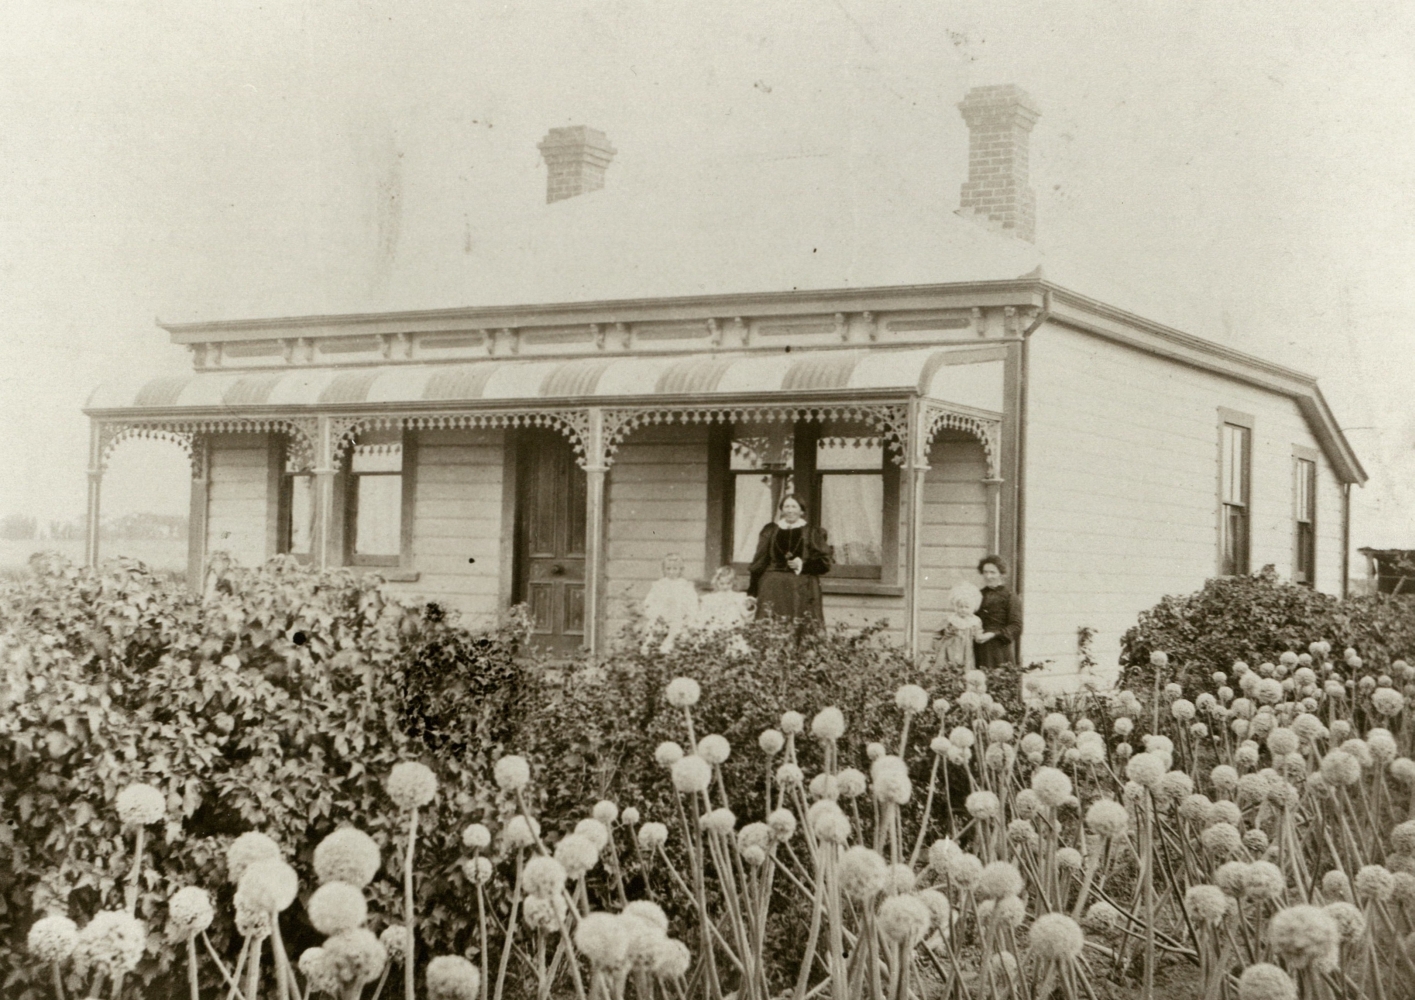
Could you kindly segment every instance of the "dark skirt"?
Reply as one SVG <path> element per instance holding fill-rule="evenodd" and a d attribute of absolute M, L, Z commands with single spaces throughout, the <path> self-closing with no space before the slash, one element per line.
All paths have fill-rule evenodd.
<path fill-rule="evenodd" d="M 757 615 L 768 613 L 783 618 L 823 620 L 823 607 L 819 578 L 815 575 L 785 571 L 767 570 L 761 578 L 757 595 L 758 600 Z"/>

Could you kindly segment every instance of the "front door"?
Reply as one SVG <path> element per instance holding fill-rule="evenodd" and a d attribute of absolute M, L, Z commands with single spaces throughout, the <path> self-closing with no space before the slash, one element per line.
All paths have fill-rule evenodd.
<path fill-rule="evenodd" d="M 552 652 L 570 653 L 583 646 L 585 631 L 586 474 L 575 462 L 571 446 L 564 436 L 553 430 L 526 430 L 519 435 L 517 465 L 516 554 L 516 600 L 527 603 L 533 624 L 533 642 Z"/>

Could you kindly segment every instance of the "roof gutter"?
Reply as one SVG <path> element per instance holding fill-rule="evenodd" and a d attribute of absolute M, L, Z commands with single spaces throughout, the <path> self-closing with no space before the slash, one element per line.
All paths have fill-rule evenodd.
<path fill-rule="evenodd" d="M 1013 589 L 1021 597 L 1024 592 L 1026 491 L 1025 489 L 1026 444 L 1028 417 L 1029 344 L 1031 336 L 1051 317 L 1052 295 L 1051 289 L 1044 289 L 1041 306 L 1037 314 L 1021 334 L 1017 397 L 1018 410 L 1017 421 L 1016 468 L 1014 478 L 1015 502 L 1015 536 L 1013 578 Z M 1019 640 L 1017 655 L 1019 665 L 1022 661 Z"/>

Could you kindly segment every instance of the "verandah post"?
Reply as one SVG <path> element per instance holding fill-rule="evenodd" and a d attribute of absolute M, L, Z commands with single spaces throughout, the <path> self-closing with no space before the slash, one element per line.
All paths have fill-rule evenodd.
<path fill-rule="evenodd" d="M 206 435 L 194 433 L 191 439 L 191 478 L 189 510 L 188 567 L 188 585 L 192 589 L 200 592 L 204 585 L 205 563 L 208 535 L 209 457 L 209 440 Z"/>
<path fill-rule="evenodd" d="M 919 620 L 920 550 L 922 542 L 922 518 L 923 496 L 926 474 L 929 469 L 926 436 L 922 426 L 920 401 L 915 399 L 908 403 L 908 423 L 903 460 L 903 494 L 907 499 L 905 542 L 906 551 L 904 589 L 905 613 L 905 648 L 910 659 L 916 659 L 919 651 Z"/>
<path fill-rule="evenodd" d="M 103 424 L 99 421 L 91 421 L 87 500 L 85 520 L 85 564 L 96 569 L 99 559 L 100 501 L 101 483 L 103 472 Z"/>
<path fill-rule="evenodd" d="M 602 581 L 604 557 L 604 536 L 605 486 L 608 467 L 604 438 L 604 414 L 601 408 L 595 407 L 588 410 L 588 434 L 585 442 L 586 504 L 585 569 L 585 644 L 593 656 L 600 652 L 601 626 Z"/>

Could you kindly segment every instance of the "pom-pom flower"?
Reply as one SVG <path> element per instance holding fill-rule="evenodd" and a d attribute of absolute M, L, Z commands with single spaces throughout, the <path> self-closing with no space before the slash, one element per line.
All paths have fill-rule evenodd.
<path fill-rule="evenodd" d="M 387 951 L 376 935 L 365 927 L 359 927 L 339 932 L 329 937 L 323 946 L 344 988 L 367 983 L 377 978 L 382 972 L 387 962 Z"/>
<path fill-rule="evenodd" d="M 1346 873 L 1338 869 L 1334 869 L 1327 872 L 1322 876 L 1321 885 L 1323 896 L 1330 900 L 1351 902 L 1354 897 L 1350 880 Z"/>
<path fill-rule="evenodd" d="M 522 872 L 522 884 L 530 895 L 546 898 L 557 896 L 562 892 L 568 875 L 567 870 L 559 859 L 545 855 L 537 855 L 526 862 Z"/>
<path fill-rule="evenodd" d="M 778 808 L 769 814 L 766 821 L 776 838 L 780 841 L 788 841 L 793 837 L 796 830 L 797 824 L 795 815 L 785 808 Z"/>
<path fill-rule="evenodd" d="M 1031 784 L 1032 789 L 1044 807 L 1055 809 L 1062 805 L 1072 793 L 1072 784 L 1068 776 L 1061 770 L 1051 767 L 1042 767 L 1033 773 Z"/>
<path fill-rule="evenodd" d="M 805 719 L 801 713 L 794 711 L 785 711 L 779 721 L 780 728 L 787 736 L 799 734 L 804 731 Z"/>
<path fill-rule="evenodd" d="M 880 931 L 887 941 L 911 946 L 922 940 L 930 929 L 932 922 L 931 912 L 927 904 L 914 894 L 889 895 L 881 904 L 876 917 Z"/>
<path fill-rule="evenodd" d="M 671 741 L 664 741 L 655 748 L 655 761 L 662 767 L 669 768 L 684 756 L 684 751 L 678 743 Z"/>
<path fill-rule="evenodd" d="M 640 820 L 640 814 L 638 809 L 631 806 L 624 809 L 621 814 L 621 820 L 623 824 L 630 827 L 637 826 Z"/>
<path fill-rule="evenodd" d="M 689 708 L 697 704 L 701 696 L 701 688 L 697 681 L 686 677 L 679 677 L 669 682 L 666 691 L 666 697 L 670 705 L 676 708 L 684 709 Z"/>
<path fill-rule="evenodd" d="M 517 755 L 507 755 L 498 759 L 494 767 L 494 778 L 499 788 L 508 793 L 515 793 L 525 788 L 530 779 L 530 770 L 529 765 L 525 758 Z"/>
<path fill-rule="evenodd" d="M 655 976 L 661 979 L 677 980 L 686 975 L 691 966 L 692 957 L 689 949 L 683 942 L 675 939 L 665 939 L 655 949 L 653 957 L 653 971 Z"/>
<path fill-rule="evenodd" d="M 1044 960 L 1068 962 L 1079 958 L 1084 946 L 1084 936 L 1080 927 L 1071 917 L 1060 913 L 1044 913 L 1033 922 L 1029 935 L 1030 947 L 1033 953 Z"/>
<path fill-rule="evenodd" d="M 1120 911 L 1112 904 L 1105 901 L 1099 901 L 1092 904 L 1086 913 L 1084 922 L 1094 929 L 1109 930 L 1113 929 L 1119 924 L 1121 917 Z"/>
<path fill-rule="evenodd" d="M 766 729 L 759 734 L 758 742 L 759 748 L 768 756 L 774 756 L 782 750 L 785 744 L 785 737 L 778 729 Z"/>
<path fill-rule="evenodd" d="M 298 893 L 298 877 L 294 869 L 282 860 L 263 860 L 250 865 L 242 875 L 235 897 L 237 906 L 268 913 L 278 913 L 289 907 Z"/>
<path fill-rule="evenodd" d="M 1185 908 L 1189 915 L 1198 922 L 1214 925 L 1221 923 L 1227 915 L 1228 898 L 1220 888 L 1214 885 L 1198 884 L 1189 887 L 1185 895 Z"/>
<path fill-rule="evenodd" d="M 168 914 L 169 926 L 176 938 L 186 938 L 206 930 L 213 922 L 214 912 L 210 897 L 205 889 L 194 886 L 188 886 L 177 891 L 168 899 Z"/>
<path fill-rule="evenodd" d="M 1074 870 L 1080 870 L 1084 863 L 1084 858 L 1078 849 L 1070 847 L 1062 847 L 1057 850 L 1055 856 L 1057 863 L 1063 868 Z"/>
<path fill-rule="evenodd" d="M 829 706 L 820 710 L 812 720 L 811 727 L 812 734 L 819 739 L 829 742 L 837 741 L 844 735 L 846 724 L 844 716 L 840 709 L 833 706 Z"/>
<path fill-rule="evenodd" d="M 1023 878 L 1015 865 L 1007 861 L 994 861 L 984 867 L 975 886 L 975 892 L 981 898 L 994 899 L 1020 895 L 1024 887 Z"/>
<path fill-rule="evenodd" d="M 481 823 L 472 823 L 465 828 L 462 835 L 462 840 L 465 847 L 471 850 L 481 850 L 490 846 L 491 836 L 489 829 Z"/>
<path fill-rule="evenodd" d="M 580 919 L 574 935 L 574 944 L 594 967 L 601 969 L 618 969 L 626 963 L 628 956 L 629 935 L 619 916 L 601 911 L 590 913 Z"/>
<path fill-rule="evenodd" d="M 846 850 L 839 860 L 837 873 L 841 891 L 850 898 L 864 902 L 871 900 L 886 888 L 888 877 L 888 867 L 883 857 L 868 847 L 857 845 Z"/>
<path fill-rule="evenodd" d="M 1342 941 L 1347 943 L 1354 942 L 1365 932 L 1366 920 L 1361 910 L 1351 903 L 1343 900 L 1327 903 L 1323 908 L 1337 924 Z"/>
<path fill-rule="evenodd" d="M 871 770 L 871 778 L 876 798 L 882 801 L 900 805 L 908 803 L 912 793 L 912 785 L 905 762 L 899 757 L 885 754 L 872 761 Z"/>
<path fill-rule="evenodd" d="M 913 684 L 906 684 L 898 688 L 895 695 L 895 704 L 900 711 L 913 714 L 918 714 L 927 710 L 929 706 L 929 699 L 927 691 L 920 686 Z"/>
<path fill-rule="evenodd" d="M 775 775 L 776 783 L 783 788 L 799 787 L 804 782 L 804 773 L 799 766 L 790 762 L 781 764 L 776 770 Z"/>
<path fill-rule="evenodd" d="M 668 830 L 665 824 L 654 822 L 648 822 L 640 826 L 637 839 L 641 849 L 651 853 L 665 844 L 668 838 Z"/>
<path fill-rule="evenodd" d="M 283 856 L 279 845 L 267 835 L 253 831 L 239 835 L 228 847 L 226 853 L 228 877 L 232 883 L 238 884 L 248 867 L 257 862 L 267 860 L 280 860 Z"/>
<path fill-rule="evenodd" d="M 563 865 L 563 876 L 575 880 L 580 879 L 598 864 L 601 850 L 588 838 L 575 832 L 562 838 L 555 847 L 554 860 Z M 538 893 L 543 896 L 548 893 Z"/>
<path fill-rule="evenodd" d="M 1381 687 L 1373 691 L 1371 695 L 1372 707 L 1381 715 L 1389 717 L 1399 714 L 1405 706 L 1405 698 L 1401 693 L 1392 688 Z"/>
<path fill-rule="evenodd" d="M 1161 780 L 1169 768 L 1160 756 L 1149 751 L 1145 751 L 1134 755 L 1126 765 L 1126 776 L 1131 780 L 1147 788 L 1153 789 Z"/>
<path fill-rule="evenodd" d="M 463 861 L 463 871 L 470 882 L 475 885 L 485 885 L 490 879 L 493 873 L 493 867 L 489 859 L 480 856 Z"/>
<path fill-rule="evenodd" d="M 723 735 L 710 734 L 703 737 L 699 742 L 696 749 L 697 755 L 711 765 L 719 765 L 725 762 L 730 755 L 730 745 Z"/>
<path fill-rule="evenodd" d="M 298 963 L 299 970 L 305 978 L 311 994 L 323 993 L 337 995 L 343 992 L 343 985 L 340 980 L 338 970 L 328 952 L 323 947 L 312 947 L 301 953 Z"/>
<path fill-rule="evenodd" d="M 1280 910 L 1272 918 L 1269 925 L 1269 939 L 1275 951 L 1293 968 L 1302 968 L 1321 962 L 1334 955 L 1339 944 L 1340 932 L 1335 920 L 1322 908 L 1307 904 L 1301 904 Z"/>
<path fill-rule="evenodd" d="M 428 1000 L 477 1000 L 480 988 L 480 973 L 474 964 L 460 956 L 444 955 L 433 958 L 428 964 L 425 974 Z"/>
<path fill-rule="evenodd" d="M 1393 895 L 1395 886 L 1393 874 L 1382 865 L 1366 865 L 1359 869 L 1354 881 L 1356 899 L 1360 902 L 1388 902 Z"/>
<path fill-rule="evenodd" d="M 71 956 L 77 969 L 86 970 L 96 967 L 103 970 L 110 976 L 125 975 L 133 971 L 143 956 L 147 938 L 146 927 L 133 916 L 123 911 L 99 911 L 78 933 Z"/>
<path fill-rule="evenodd" d="M 52 915 L 38 920 L 31 926 L 27 939 L 27 946 L 30 953 L 39 963 L 61 963 L 71 955 L 75 947 L 78 933 L 75 923 L 66 916 Z"/>
<path fill-rule="evenodd" d="M 867 790 L 867 779 L 862 772 L 854 768 L 844 768 L 836 774 L 837 784 L 837 790 L 840 797 L 847 799 L 857 798 Z"/>
<path fill-rule="evenodd" d="M 145 783 L 135 783 L 127 786 L 118 793 L 116 800 L 116 809 L 121 820 L 124 824 L 132 826 L 145 826 L 160 821 L 166 814 L 166 798 L 156 787 Z"/>
<path fill-rule="evenodd" d="M 363 926 L 367 919 L 367 902 L 361 889 L 348 883 L 334 881 L 323 884 L 310 897 L 306 905 L 306 910 L 312 925 L 321 933 L 328 936 Z"/>
<path fill-rule="evenodd" d="M 979 819 L 999 819 L 1001 815 L 1001 807 L 999 799 L 994 793 L 984 790 L 979 790 L 968 795 L 965 801 L 965 806 L 970 815 Z"/>
<path fill-rule="evenodd" d="M 620 813 L 618 807 L 613 801 L 601 800 L 595 804 L 592 810 L 591 817 L 607 828 L 611 826 L 619 819 Z"/>
<path fill-rule="evenodd" d="M 390 798 L 403 810 L 411 810 L 419 808 L 431 802 L 437 791 L 437 781 L 435 775 L 427 766 L 415 761 L 406 761 L 395 765 L 386 779 L 385 788 Z"/>
<path fill-rule="evenodd" d="M 590 841 L 597 851 L 603 851 L 610 841 L 610 832 L 608 826 L 594 817 L 588 817 L 577 822 L 573 833 Z"/>
<path fill-rule="evenodd" d="M 705 832 L 721 836 L 730 836 L 735 828 L 736 818 L 730 809 L 723 807 L 711 811 L 702 816 L 700 820 L 700 826 Z"/>
<path fill-rule="evenodd" d="M 361 888 L 368 885 L 377 873 L 382 861 L 378 846 L 370 836 L 354 828 L 346 826 L 335 831 L 324 838 L 315 849 L 313 857 L 313 866 L 320 884 L 335 881 L 345 882 Z"/>
<path fill-rule="evenodd" d="M 1239 977 L 1238 986 L 1238 1000 L 1297 1000 L 1296 987 L 1286 972 L 1280 967 L 1267 963 L 1257 963 L 1246 968 Z"/>
<path fill-rule="evenodd" d="M 1113 838 L 1125 835 L 1129 827 L 1129 814 L 1123 805 L 1111 799 L 1097 799 L 1087 810 L 1085 820 L 1088 829 L 1099 836 Z"/>
<path fill-rule="evenodd" d="M 700 756 L 688 754 L 672 765 L 671 773 L 674 786 L 680 794 L 695 794 L 705 792 L 711 783 L 712 771 L 710 764 Z"/>
<path fill-rule="evenodd" d="M 535 818 L 517 815 L 508 820 L 502 832 L 503 840 L 507 847 L 514 850 L 530 847 L 537 843 L 540 833 L 540 824 Z"/>
<path fill-rule="evenodd" d="M 408 946 L 409 938 L 406 926 L 399 924 L 392 924 L 385 928 L 379 936 L 379 941 L 384 947 L 390 963 L 403 964 L 409 952 Z"/>

